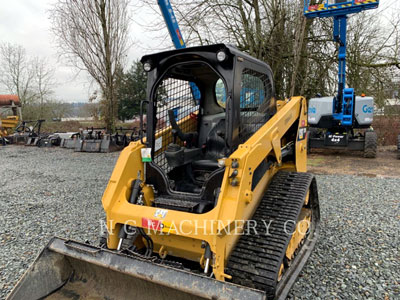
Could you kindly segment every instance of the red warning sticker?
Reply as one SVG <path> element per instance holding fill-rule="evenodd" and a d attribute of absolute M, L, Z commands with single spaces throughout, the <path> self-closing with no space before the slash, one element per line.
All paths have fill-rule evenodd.
<path fill-rule="evenodd" d="M 161 230 L 162 228 L 162 221 L 160 220 L 155 220 L 146 218 L 142 218 L 142 227 L 145 228 L 155 230 Z"/>

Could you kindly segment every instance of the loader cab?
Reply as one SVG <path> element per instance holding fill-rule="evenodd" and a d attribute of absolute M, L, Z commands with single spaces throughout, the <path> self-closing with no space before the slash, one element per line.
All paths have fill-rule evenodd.
<path fill-rule="evenodd" d="M 145 130 L 146 134 L 146 147 L 151 148 L 152 161 L 146 164 L 146 182 L 153 185 L 157 193 L 153 204 L 158 207 L 201 213 L 211 210 L 215 206 L 225 169 L 223 161 L 260 128 L 276 111 L 272 73 L 268 65 L 251 57 L 231 46 L 220 44 L 182 49 L 145 56 L 141 60 L 148 74 L 147 101 L 147 122 Z"/>

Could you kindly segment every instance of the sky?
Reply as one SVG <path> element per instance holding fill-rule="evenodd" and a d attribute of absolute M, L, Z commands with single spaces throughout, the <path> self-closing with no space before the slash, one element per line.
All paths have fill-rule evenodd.
<path fill-rule="evenodd" d="M 54 95 L 57 100 L 69 102 L 86 102 L 95 87 L 91 82 L 90 77 L 82 71 L 79 75 L 76 69 L 67 65 L 65 61 L 60 61 L 57 55 L 57 51 L 55 47 L 54 38 L 50 30 L 50 22 L 48 18 L 48 9 L 58 0 L 3 0 L 0 12 L 0 43 L 6 42 L 21 45 L 26 49 L 27 55 L 34 56 L 45 57 L 51 67 L 55 68 L 55 74 L 54 78 L 56 82 L 54 89 Z M 162 50 L 173 46 L 168 37 L 166 29 L 160 29 L 155 26 L 151 26 L 156 22 L 162 20 L 160 15 L 152 10 L 143 6 L 137 5 L 142 1 L 138 0 L 131 0 L 132 4 L 130 10 L 133 21 L 130 32 L 130 38 L 133 45 L 129 48 L 127 61 L 128 67 L 132 64 L 133 60 L 137 59 L 144 55 Z M 379 8 L 377 12 L 385 15 L 390 12 L 400 14 L 400 1 L 394 0 L 382 0 Z M 6 92 L 0 89 L 0 93 Z M 394 10 L 389 7 L 396 7 Z"/>
<path fill-rule="evenodd" d="M 0 12 L 0 43 L 9 43 L 21 45 L 25 48 L 28 56 L 34 56 L 45 57 L 51 67 L 55 67 L 55 73 L 54 77 L 56 84 L 54 87 L 54 95 L 57 100 L 65 102 L 86 102 L 95 87 L 92 83 L 89 76 L 83 72 L 77 73 L 76 69 L 68 65 L 66 62 L 59 59 L 53 35 L 50 31 L 50 22 L 48 18 L 48 10 L 56 0 L 3 0 Z M 136 4 L 131 4 L 130 9 L 133 21 L 130 32 L 130 38 L 132 45 L 129 49 L 127 63 L 129 68 L 133 60 L 138 59 L 142 56 L 149 53 L 156 52 L 169 46 L 170 41 L 162 37 L 167 35 L 165 30 L 157 31 L 149 29 L 148 26 L 161 17 L 155 13 L 156 12 L 142 6 L 140 7 Z M 5 93 L 6 91 L 0 89 L 0 93 Z"/>

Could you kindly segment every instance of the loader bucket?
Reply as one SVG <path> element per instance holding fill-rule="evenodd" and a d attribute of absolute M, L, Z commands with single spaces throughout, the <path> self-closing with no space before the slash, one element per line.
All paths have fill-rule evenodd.
<path fill-rule="evenodd" d="M 39 255 L 8 296 L 8 300 L 31 299 L 89 299 L 93 300 L 104 299 L 138 299 L 143 300 L 170 299 L 265 299 L 265 293 L 252 289 L 202 276 L 137 257 L 128 256 L 82 243 L 54 237 Z"/>

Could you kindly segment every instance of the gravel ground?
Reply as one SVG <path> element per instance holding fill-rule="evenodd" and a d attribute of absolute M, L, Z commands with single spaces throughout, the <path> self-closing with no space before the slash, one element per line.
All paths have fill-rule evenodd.
<path fill-rule="evenodd" d="M 321 230 L 319 239 L 310 259 L 291 292 L 291 299 L 400 299 L 400 178 L 373 178 L 344 175 L 318 175 L 317 180 L 321 212 Z"/>
<path fill-rule="evenodd" d="M 0 232 L 0 298 L 4 298 L 38 253 L 54 235 L 96 243 L 100 229 L 100 222 L 104 216 L 101 204 L 101 197 L 119 153 L 103 154 L 76 153 L 63 149 L 43 149 L 13 146 L 0 148 L 0 221 L 2 225 Z M 289 299 L 400 299 L 400 243 L 399 239 L 400 219 L 400 178 L 385 179 L 343 175 L 317 175 L 321 209 L 321 233 L 314 252 L 291 292 Z"/>
<path fill-rule="evenodd" d="M 100 229 L 100 220 L 105 219 L 101 203 L 101 198 L 119 153 L 106 154 L 76 153 L 70 150 L 57 148 L 51 149 L 44 149 L 19 146 L 0 147 L 0 224 L 2 224 L 0 232 L 0 299 L 4 299 L 18 279 L 29 266 L 39 252 L 54 235 L 84 241 L 96 242 Z"/>

